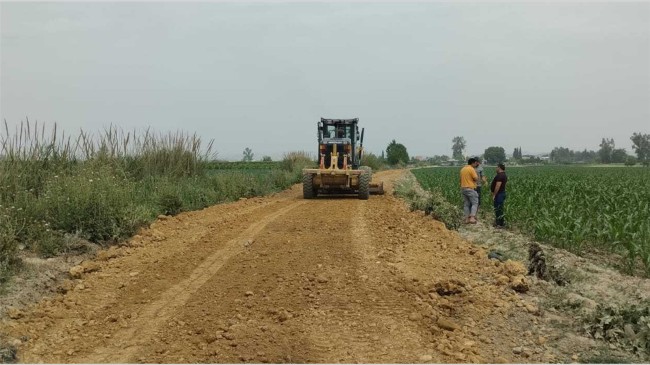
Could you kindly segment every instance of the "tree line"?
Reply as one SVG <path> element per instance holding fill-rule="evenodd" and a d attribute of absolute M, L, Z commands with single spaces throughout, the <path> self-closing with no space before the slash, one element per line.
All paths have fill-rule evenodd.
<path fill-rule="evenodd" d="M 630 138 L 633 145 L 632 147 L 636 156 L 629 155 L 624 148 L 616 148 L 614 140 L 610 138 L 602 138 L 598 151 L 589 150 L 575 151 L 565 147 L 555 147 L 548 156 L 551 163 L 563 164 L 582 163 L 600 163 L 604 164 L 617 163 L 624 163 L 629 166 L 639 163 L 645 166 L 650 165 L 650 134 L 634 133 Z M 467 158 L 464 153 L 466 146 L 466 142 L 463 136 L 457 136 L 452 139 L 452 157 L 444 155 L 437 155 L 430 158 L 428 162 L 438 165 L 448 164 L 451 159 L 461 163 Z M 489 164 L 494 164 L 508 160 L 504 148 L 499 146 L 491 146 L 486 149 L 481 157 Z M 543 163 L 542 159 L 537 156 L 524 156 L 521 147 L 515 147 L 510 160 L 521 164 L 532 163 Z"/>
<path fill-rule="evenodd" d="M 575 151 L 565 147 L 555 147 L 548 156 L 548 162 L 559 164 L 568 164 L 583 163 L 587 164 L 598 163 L 606 164 L 615 163 L 624 163 L 629 166 L 639 163 L 645 166 L 650 166 L 650 134 L 634 133 L 630 138 L 633 144 L 633 149 L 636 156 L 629 155 L 624 148 L 616 148 L 614 140 L 610 138 L 602 138 L 598 151 L 589 150 Z M 452 140 L 451 157 L 446 155 L 437 155 L 430 157 L 425 161 L 419 161 L 410 157 L 406 146 L 394 140 L 390 141 L 385 150 L 378 156 L 368 152 L 364 153 L 362 164 L 369 166 L 376 170 L 381 169 L 384 165 L 397 166 L 405 166 L 409 164 L 430 164 L 434 165 L 463 164 L 467 157 L 464 153 L 467 146 L 465 138 L 461 136 L 455 136 Z M 524 156 L 521 147 L 514 148 L 511 159 L 508 159 L 504 148 L 499 146 L 491 146 L 485 149 L 481 158 L 489 164 L 495 164 L 507 161 L 515 162 L 519 164 L 538 164 L 546 161 L 537 156 Z M 243 152 L 243 161 L 253 161 L 254 154 L 248 146 Z M 271 161 L 270 157 L 264 156 L 262 161 Z"/>

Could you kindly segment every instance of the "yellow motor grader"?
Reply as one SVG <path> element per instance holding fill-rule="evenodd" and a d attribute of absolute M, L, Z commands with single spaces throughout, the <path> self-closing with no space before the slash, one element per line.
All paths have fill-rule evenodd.
<path fill-rule="evenodd" d="M 384 194 L 383 182 L 371 184 L 372 170 L 367 166 L 360 166 L 363 156 L 363 144 L 364 128 L 359 133 L 358 124 L 358 118 L 350 119 L 329 119 L 321 118 L 317 128 L 319 165 L 318 169 L 303 169 L 303 197 L 308 200 L 320 194 L 357 194 L 359 199 L 368 199 L 370 194 Z"/>

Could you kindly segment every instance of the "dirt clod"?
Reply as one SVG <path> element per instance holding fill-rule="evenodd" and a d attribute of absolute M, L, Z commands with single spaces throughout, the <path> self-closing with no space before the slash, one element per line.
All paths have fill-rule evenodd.
<path fill-rule="evenodd" d="M 7 315 L 12 319 L 19 319 L 23 317 L 24 316 L 24 312 L 14 307 L 9 307 L 7 310 Z"/>
<path fill-rule="evenodd" d="M 433 360 L 433 356 L 431 355 L 425 354 L 427 355 L 422 355 L 419 357 L 419 361 L 424 362 L 428 362 Z"/>
<path fill-rule="evenodd" d="M 436 324 L 441 328 L 448 331 L 454 331 L 460 328 L 460 326 L 454 322 L 452 320 L 440 317 L 437 321 Z"/>
<path fill-rule="evenodd" d="M 529 286 L 528 280 L 522 275 L 517 275 L 511 279 L 511 288 L 517 292 L 521 293 L 525 293 L 529 291 L 530 287 Z"/>
<path fill-rule="evenodd" d="M 439 282 L 434 285 L 435 292 L 442 296 L 446 296 L 451 295 L 458 294 L 463 292 L 465 288 L 465 284 L 457 280 L 446 280 L 448 281 Z"/>

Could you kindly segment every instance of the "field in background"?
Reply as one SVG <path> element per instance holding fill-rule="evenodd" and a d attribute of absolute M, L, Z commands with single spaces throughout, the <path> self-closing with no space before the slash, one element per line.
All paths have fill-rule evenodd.
<path fill-rule="evenodd" d="M 622 254 L 626 259 L 627 267 L 631 273 L 640 260 L 646 271 L 650 275 L 650 169 L 640 168 L 614 167 L 606 169 L 585 167 L 557 166 L 543 167 L 512 167 L 507 169 L 508 180 L 506 205 L 506 221 L 509 225 L 532 235 L 536 239 L 578 252 L 592 247 Z M 451 203 L 462 209 L 462 202 L 459 186 L 459 167 L 415 169 L 411 170 L 424 189 L 439 192 Z M 492 209 L 488 186 L 483 189 L 484 214 L 489 215 Z M 489 183 L 495 174 L 493 167 L 484 166 Z"/>
<path fill-rule="evenodd" d="M 238 163 L 223 163 L 213 162 L 212 144 L 203 145 L 199 136 L 182 133 L 157 134 L 149 130 L 139 133 L 110 128 L 95 137 L 83 132 L 72 138 L 56 128 L 48 129 L 36 124 L 23 123 L 12 131 L 5 122 L 4 130 L 0 131 L 0 285 L 21 265 L 17 255 L 19 250 L 25 250 L 46 257 L 83 249 L 86 241 L 104 245 L 117 242 L 134 234 L 138 228 L 151 222 L 160 214 L 171 215 L 245 197 L 259 196 L 283 190 L 301 180 L 301 168 L 314 163 L 305 153 L 295 152 L 285 155 L 284 161 L 257 164 L 251 162 L 257 169 L 249 169 Z"/>
<path fill-rule="evenodd" d="M 283 169 L 283 161 L 252 161 L 248 162 L 240 161 L 235 162 L 219 161 L 211 161 L 206 163 L 206 168 L 213 171 L 223 171 L 242 170 L 246 171 L 250 170 L 257 171 L 265 171 Z"/>

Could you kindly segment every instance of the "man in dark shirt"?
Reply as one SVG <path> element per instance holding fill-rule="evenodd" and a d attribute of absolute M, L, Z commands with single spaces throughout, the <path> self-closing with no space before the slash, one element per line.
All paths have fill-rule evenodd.
<path fill-rule="evenodd" d="M 497 174 L 493 179 L 491 183 L 491 193 L 494 204 L 495 220 L 495 228 L 505 228 L 505 222 L 503 209 L 506 196 L 506 189 L 507 177 L 505 171 L 505 165 L 501 163 L 497 165 Z"/>

